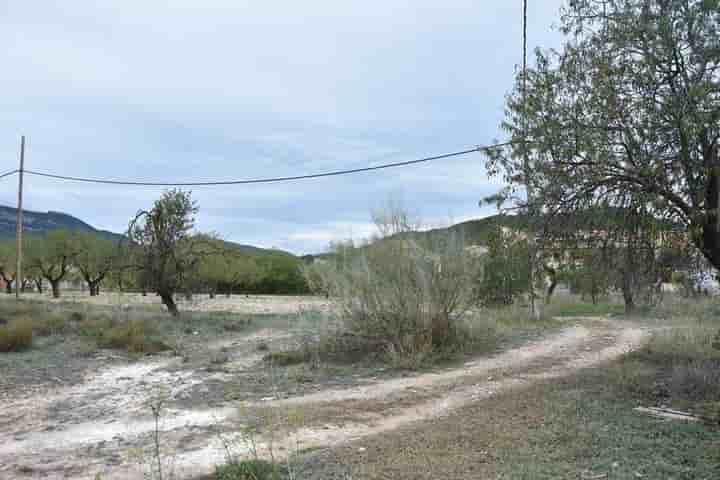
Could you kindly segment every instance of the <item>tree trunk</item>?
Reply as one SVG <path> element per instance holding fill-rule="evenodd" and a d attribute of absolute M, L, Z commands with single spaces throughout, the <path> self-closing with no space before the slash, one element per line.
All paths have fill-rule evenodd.
<path fill-rule="evenodd" d="M 173 316 L 178 316 L 179 312 L 176 304 L 173 297 L 172 293 L 166 292 L 158 292 L 162 302 L 167 308 L 169 313 Z"/>
<path fill-rule="evenodd" d="M 12 286 L 12 282 L 10 282 L 6 281 L 5 284 L 6 293 L 8 294 L 12 294 L 13 292 Z"/>
<path fill-rule="evenodd" d="M 52 293 L 53 298 L 60 298 L 60 281 L 58 280 L 52 281 L 54 280 L 49 280 L 51 285 Z"/>
<path fill-rule="evenodd" d="M 718 217 L 718 209 L 720 206 L 720 192 L 718 186 L 720 181 L 720 177 L 710 169 L 707 187 L 705 193 L 705 199 L 707 215 L 698 222 L 701 232 L 699 235 L 693 235 L 695 244 L 700 250 L 708 261 L 717 269 L 720 270 L 720 220 Z M 716 165 L 716 158 L 706 159 L 706 164 Z M 690 226 L 690 231 L 696 231 L 693 227 L 699 226 L 693 221 Z M 710 152 L 710 155 L 718 155 L 714 152 Z"/>
<path fill-rule="evenodd" d="M 621 288 L 623 296 L 625 308 L 625 313 L 628 314 L 632 313 L 635 310 L 635 306 L 633 290 L 632 273 L 629 269 L 627 264 L 622 272 Z"/>
<path fill-rule="evenodd" d="M 549 265 L 544 265 L 544 268 L 550 279 L 550 284 L 548 287 L 545 301 L 547 305 L 551 303 L 552 296 L 557 286 L 557 270 Z"/>
<path fill-rule="evenodd" d="M 215 297 L 215 292 L 214 290 L 210 290 L 209 293 L 209 297 L 210 299 L 214 299 Z"/>
<path fill-rule="evenodd" d="M 97 296 L 99 292 L 99 282 L 96 281 L 94 282 L 89 281 L 87 282 L 89 290 L 89 293 L 91 297 Z"/>
<path fill-rule="evenodd" d="M 41 279 L 35 279 L 34 281 L 37 289 L 38 291 L 38 293 L 42 294 L 43 292 L 43 280 Z"/>

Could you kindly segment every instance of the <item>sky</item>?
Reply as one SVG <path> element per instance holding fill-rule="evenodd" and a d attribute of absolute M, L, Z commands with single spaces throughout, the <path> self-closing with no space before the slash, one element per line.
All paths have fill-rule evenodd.
<path fill-rule="evenodd" d="M 17 168 L 20 135 L 27 136 L 26 169 L 69 175 L 127 180 L 172 182 L 241 179 L 297 175 L 377 165 L 456 151 L 501 140 L 504 101 L 521 58 L 521 1 L 496 0 L 365 0 L 361 2 L 265 0 L 175 0 L 171 2 L 139 0 L 48 2 L 33 0 L 0 0 L 0 92 L 0 173 Z M 352 175 L 279 184 L 193 188 L 192 193 L 200 208 L 197 228 L 240 243 L 279 248 L 300 254 L 322 252 L 330 241 L 365 237 L 373 231 L 369 213 L 393 198 L 430 227 L 495 214 L 492 207 L 479 208 L 478 200 L 501 189 L 500 182 L 485 175 L 483 155 L 474 154 L 421 165 Z M 26 175 L 25 208 L 67 212 L 101 229 L 122 232 L 137 210 L 150 207 L 162 188 L 95 185 L 61 182 Z M 558 48 L 563 40 L 556 29 L 562 0 L 529 1 L 529 47 Z M 18 180 L 11 177 L 0 180 L 0 204 L 15 206 Z"/>

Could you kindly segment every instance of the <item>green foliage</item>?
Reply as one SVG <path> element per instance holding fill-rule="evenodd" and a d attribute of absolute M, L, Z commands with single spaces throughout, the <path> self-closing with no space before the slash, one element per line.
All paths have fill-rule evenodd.
<path fill-rule="evenodd" d="M 88 286 L 91 296 L 98 295 L 100 285 L 112 269 L 120 266 L 121 258 L 121 251 L 118 244 L 112 241 L 92 233 L 79 231 L 74 233 L 75 253 L 73 263 Z"/>
<path fill-rule="evenodd" d="M 245 461 L 233 461 L 222 466 L 217 466 L 215 477 L 216 480 L 282 480 L 285 475 L 285 469 L 275 464 L 261 460 L 247 460 Z"/>
<path fill-rule="evenodd" d="M 25 256 L 27 265 L 38 272 L 41 276 L 49 281 L 55 298 L 60 296 L 59 284 L 67 275 L 77 253 L 77 246 L 72 233 L 66 230 L 53 230 L 42 236 L 30 237 L 25 240 Z"/>
<path fill-rule="evenodd" d="M 200 282 L 206 290 L 213 294 L 217 292 L 231 293 L 238 290 L 247 292 L 255 289 L 264 275 L 254 255 L 241 251 L 232 245 L 219 240 L 215 240 L 211 242 L 212 247 L 209 253 L 201 259 L 198 270 L 198 275 Z"/>
<path fill-rule="evenodd" d="M 0 352 L 15 352 L 27 349 L 32 345 L 33 335 L 33 323 L 31 317 L 19 317 L 12 320 L 5 325 L 0 325 Z"/>
<path fill-rule="evenodd" d="M 304 294 L 310 292 L 301 270 L 302 261 L 298 258 L 284 253 L 272 253 L 255 257 L 255 262 L 260 272 L 259 277 L 255 283 L 248 286 L 250 292 L 254 293 L 277 294 Z"/>
<path fill-rule="evenodd" d="M 476 290 L 476 294 L 480 302 L 485 305 L 511 305 L 519 295 L 528 291 L 529 287 L 529 257 L 527 240 L 521 234 L 502 227 L 496 227 L 488 238 L 488 252 L 483 258 L 483 268 Z"/>
<path fill-rule="evenodd" d="M 563 15 L 561 28 L 568 38 L 562 50 L 537 53 L 535 68 L 518 75 L 516 86 L 508 98 L 504 129 L 510 134 L 511 147 L 492 152 L 487 171 L 507 179 L 510 184 L 501 199 L 523 203 L 516 191 L 524 185 L 532 188 L 537 205 L 530 206 L 535 211 L 578 212 L 599 204 L 644 206 L 653 216 L 667 218 L 682 226 L 694 244 L 715 267 L 720 267 L 720 238 L 717 234 L 718 188 L 717 150 L 720 143 L 716 128 L 720 119 L 720 84 L 716 79 L 720 61 L 720 12 L 713 6 L 718 3 L 701 0 L 631 0 L 623 1 L 586 0 L 570 2 Z M 525 169 L 524 158 L 531 164 Z"/>
<path fill-rule="evenodd" d="M 186 283 L 194 274 L 199 261 L 199 246 L 206 239 L 191 235 L 198 209 L 189 192 L 173 189 L 164 192 L 149 211 L 140 211 L 129 226 L 128 235 L 132 247 L 131 252 L 141 273 L 141 282 L 147 288 L 156 291 L 171 315 L 178 315 L 178 310 L 173 297 L 175 293 L 184 289 Z"/>

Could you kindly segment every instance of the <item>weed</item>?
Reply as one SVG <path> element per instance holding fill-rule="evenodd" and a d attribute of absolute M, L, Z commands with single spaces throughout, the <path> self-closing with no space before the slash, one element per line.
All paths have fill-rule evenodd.
<path fill-rule="evenodd" d="M 62 334 L 68 332 L 70 329 L 70 325 L 68 321 L 64 316 L 57 314 L 49 314 L 37 317 L 33 324 L 33 329 L 36 334 L 40 336 L 46 336 Z"/>
<path fill-rule="evenodd" d="M 264 360 L 269 363 L 276 366 L 287 366 L 296 365 L 307 362 L 310 358 L 309 352 L 303 349 L 298 350 L 272 352 L 265 355 Z"/>
<path fill-rule="evenodd" d="M 33 321 L 28 317 L 21 317 L 9 321 L 6 325 L 0 326 L 0 352 L 17 352 L 31 347 L 33 338 Z"/>
<path fill-rule="evenodd" d="M 254 460 L 234 461 L 216 468 L 216 480 L 281 480 L 285 474 L 284 469 L 276 464 L 258 459 L 252 459 Z"/>
<path fill-rule="evenodd" d="M 140 353 L 151 354 L 171 349 L 167 345 L 153 337 L 153 330 L 145 320 L 130 320 L 117 325 L 99 337 L 99 344 L 105 347 L 123 349 L 133 353 Z"/>

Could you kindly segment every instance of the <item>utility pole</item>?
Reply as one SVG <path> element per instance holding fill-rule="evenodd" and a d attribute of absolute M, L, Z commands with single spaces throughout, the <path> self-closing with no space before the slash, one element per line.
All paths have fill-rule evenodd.
<path fill-rule="evenodd" d="M 19 300 L 23 282 L 22 271 L 22 258 L 23 254 L 22 250 L 23 216 L 23 181 L 24 167 L 25 145 L 25 136 L 21 136 L 20 157 L 19 179 L 18 188 L 18 199 L 17 214 L 16 235 L 17 245 L 15 287 L 16 299 Z"/>
<path fill-rule="evenodd" d="M 528 253 L 530 318 L 534 320 L 539 320 L 541 315 L 539 310 L 535 293 L 536 269 L 536 242 L 533 216 L 536 214 L 533 202 L 533 195 L 530 177 L 531 173 L 527 140 L 528 130 L 527 91 L 527 38 L 528 16 L 528 4 L 527 0 L 523 0 L 523 52 L 522 75 L 523 119 L 523 173 L 525 177 L 527 202 L 528 206 L 527 212 L 528 218 L 527 231 L 528 229 Z"/>

